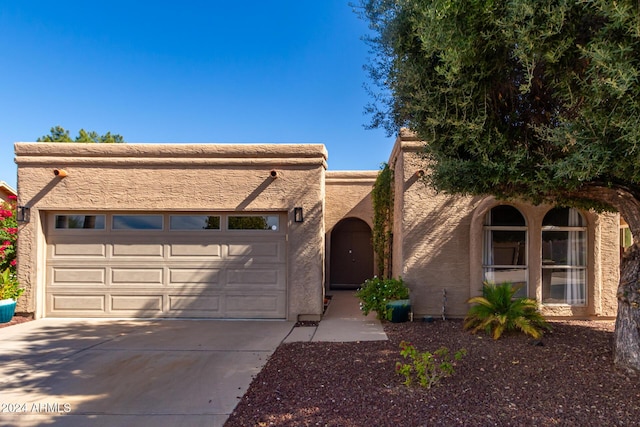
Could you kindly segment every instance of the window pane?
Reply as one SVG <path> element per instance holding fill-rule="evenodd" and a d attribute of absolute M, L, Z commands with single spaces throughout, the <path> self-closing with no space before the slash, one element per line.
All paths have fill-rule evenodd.
<path fill-rule="evenodd" d="M 525 249 L 526 241 L 526 231 L 503 231 L 491 230 L 492 252 L 492 261 L 486 264 L 495 265 L 526 265 Z"/>
<path fill-rule="evenodd" d="M 542 248 L 543 266 L 557 265 L 586 266 L 586 231 L 542 231 Z"/>
<path fill-rule="evenodd" d="M 586 269 L 556 268 L 542 268 L 543 292 L 543 303 L 558 303 L 576 305 L 586 305 Z"/>
<path fill-rule="evenodd" d="M 583 217 L 576 209 L 570 208 L 552 208 L 545 216 L 543 220 L 543 226 L 552 226 L 563 227 L 572 226 L 581 227 L 585 226 Z"/>
<path fill-rule="evenodd" d="M 194 215 L 172 215 L 170 218 L 170 230 L 220 230 L 220 216 Z"/>
<path fill-rule="evenodd" d="M 490 268 L 484 268 L 484 280 L 493 283 L 498 284 L 506 282 L 510 282 L 513 285 L 521 287 L 513 297 L 527 297 L 527 269 L 523 268 L 514 269 Z"/>
<path fill-rule="evenodd" d="M 507 205 L 502 205 L 494 207 L 487 215 L 488 217 L 485 224 L 495 226 L 526 226 L 524 218 L 520 212 L 515 207 Z"/>
<path fill-rule="evenodd" d="M 112 221 L 112 228 L 115 230 L 162 230 L 163 226 L 163 220 L 162 215 L 114 215 Z"/>
<path fill-rule="evenodd" d="M 228 226 L 229 230 L 270 230 L 277 231 L 279 228 L 279 216 L 228 216 Z"/>
<path fill-rule="evenodd" d="M 105 215 L 56 215 L 55 220 L 55 229 L 105 229 Z"/>

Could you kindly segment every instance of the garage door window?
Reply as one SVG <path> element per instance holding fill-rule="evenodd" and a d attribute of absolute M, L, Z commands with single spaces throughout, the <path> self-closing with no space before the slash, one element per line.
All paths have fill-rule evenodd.
<path fill-rule="evenodd" d="M 55 220 L 55 229 L 82 229 L 105 230 L 105 215 L 56 215 Z"/>
<path fill-rule="evenodd" d="M 210 230 L 220 230 L 220 216 L 194 215 L 170 215 L 170 229 L 173 230 L 187 231 Z"/>
<path fill-rule="evenodd" d="M 228 230 L 266 230 L 279 231 L 279 217 L 277 216 L 251 215 L 253 216 L 228 216 Z"/>
<path fill-rule="evenodd" d="M 112 220 L 112 230 L 163 230 L 163 215 L 113 215 Z"/>

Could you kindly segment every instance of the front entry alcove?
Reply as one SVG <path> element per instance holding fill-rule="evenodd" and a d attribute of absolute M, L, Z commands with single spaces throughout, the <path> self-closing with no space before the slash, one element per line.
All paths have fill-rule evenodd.
<path fill-rule="evenodd" d="M 331 231 L 330 242 L 330 289 L 358 289 L 366 279 L 373 277 L 374 254 L 371 240 L 372 236 L 371 229 L 367 223 L 357 218 L 347 218 L 340 221 Z"/>

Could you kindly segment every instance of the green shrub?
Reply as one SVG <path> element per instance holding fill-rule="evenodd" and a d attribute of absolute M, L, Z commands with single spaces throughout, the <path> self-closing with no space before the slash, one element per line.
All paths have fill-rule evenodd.
<path fill-rule="evenodd" d="M 400 345 L 401 350 L 400 354 L 406 359 L 408 358 L 412 361 L 409 363 L 396 362 L 396 371 L 405 377 L 404 385 L 411 386 L 415 378 L 420 386 L 428 389 L 438 383 L 442 378 L 450 376 L 454 373 L 454 363 L 451 359 L 448 348 L 442 347 L 433 353 L 427 352 L 418 352 L 412 344 L 402 341 Z M 467 354 L 464 348 L 457 351 L 454 355 L 454 360 L 459 361 Z"/>
<path fill-rule="evenodd" d="M 386 307 L 389 301 L 405 299 L 409 299 L 409 290 L 403 282 L 401 278 L 395 279 L 383 279 L 375 277 L 371 279 L 367 279 L 361 288 L 357 290 L 356 295 L 361 301 L 360 307 L 365 316 L 372 311 L 376 312 L 377 319 L 391 320 L 392 309 Z"/>
<path fill-rule="evenodd" d="M 21 296 L 25 289 L 20 288 L 15 274 L 7 267 L 0 275 L 0 300 L 9 299 L 13 299 L 15 302 Z"/>
<path fill-rule="evenodd" d="M 470 298 L 467 302 L 475 305 L 470 308 L 464 321 L 464 329 L 471 329 L 472 334 L 483 329 L 495 339 L 499 339 L 503 332 L 519 331 L 538 339 L 543 335 L 543 329 L 550 330 L 551 328 L 540 313 L 536 301 L 528 298 L 512 298 L 521 286 L 514 286 L 508 282 L 498 285 L 486 282 L 483 285 L 483 296 Z"/>

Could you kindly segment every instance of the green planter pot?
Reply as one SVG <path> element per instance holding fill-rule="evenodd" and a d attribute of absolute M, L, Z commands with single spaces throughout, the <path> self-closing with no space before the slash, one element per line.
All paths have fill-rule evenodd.
<path fill-rule="evenodd" d="M 7 323 L 11 321 L 14 315 L 16 306 L 16 302 L 12 299 L 0 300 L 0 323 Z"/>
<path fill-rule="evenodd" d="M 411 307 L 409 298 L 404 300 L 399 300 L 391 301 L 387 303 L 387 308 L 392 310 L 391 322 L 396 323 L 407 322 L 409 319 L 409 315 Z"/>

